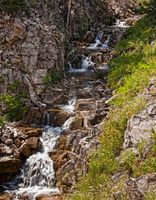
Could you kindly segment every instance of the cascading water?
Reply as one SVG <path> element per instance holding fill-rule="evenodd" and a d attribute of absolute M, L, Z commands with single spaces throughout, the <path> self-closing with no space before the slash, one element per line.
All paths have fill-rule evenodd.
<path fill-rule="evenodd" d="M 68 105 L 59 105 L 57 106 L 66 112 L 69 113 L 73 113 L 75 109 L 76 99 L 75 97 L 73 98 L 72 99 L 68 101 Z"/>
<path fill-rule="evenodd" d="M 104 43 L 101 42 L 103 41 L 101 41 L 103 37 L 104 34 L 101 30 L 97 35 L 95 39 L 95 43 L 91 44 L 88 48 L 87 46 L 87 49 L 94 50 L 95 48 L 95 51 L 98 47 L 98 50 L 102 50 L 107 49 L 109 48 L 109 44 L 111 37 L 110 35 L 108 36 Z"/>
<path fill-rule="evenodd" d="M 82 55 L 81 64 L 82 65 L 77 68 L 74 65 L 74 68 L 70 62 L 68 62 L 69 68 L 68 73 L 71 74 L 76 73 L 81 74 L 82 72 L 82 74 L 88 71 L 92 71 L 94 69 L 95 63 L 92 61 L 91 56 L 86 56 Z M 94 43 L 87 47 L 83 47 L 83 49 L 90 50 L 107 50 L 109 49 L 109 45 L 111 37 L 111 35 L 108 35 L 107 39 L 106 39 L 103 44 L 102 41 L 101 41 L 103 37 L 104 34 L 101 30 L 97 35 L 95 39 L 95 42 Z"/>
<path fill-rule="evenodd" d="M 61 133 L 64 131 L 69 129 L 71 124 L 74 120 L 75 119 L 74 117 L 70 117 L 63 125 L 62 127 L 52 127 L 48 126 L 48 125 L 44 127 L 44 130 L 40 139 L 42 146 L 40 152 L 34 154 L 27 159 L 25 164 L 23 165 L 20 176 L 17 176 L 14 181 L 13 181 L 9 183 L 5 186 L 4 187 L 8 192 L 12 191 L 15 195 L 14 199 L 19 200 L 23 198 L 23 196 L 26 196 L 27 200 L 35 200 L 36 196 L 42 195 L 59 194 L 59 190 L 55 187 L 55 174 L 53 166 L 53 162 L 49 156 L 49 153 L 52 152 Z M 75 101 L 73 99 L 70 104 L 75 105 Z M 21 183 L 17 184 L 19 181 L 19 179 Z"/>

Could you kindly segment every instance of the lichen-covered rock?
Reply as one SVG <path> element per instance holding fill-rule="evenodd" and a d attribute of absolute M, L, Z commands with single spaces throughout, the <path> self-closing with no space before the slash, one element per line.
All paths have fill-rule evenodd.
<path fill-rule="evenodd" d="M 130 199 L 132 200 L 136 200 L 141 199 L 139 200 L 145 199 L 146 196 L 152 197 L 153 194 L 156 194 L 156 175 L 154 172 L 153 174 L 149 174 L 141 176 L 138 178 L 131 178 L 131 179 L 127 181 L 127 187 L 126 189 Z M 155 195 L 154 199 L 156 197 Z"/>

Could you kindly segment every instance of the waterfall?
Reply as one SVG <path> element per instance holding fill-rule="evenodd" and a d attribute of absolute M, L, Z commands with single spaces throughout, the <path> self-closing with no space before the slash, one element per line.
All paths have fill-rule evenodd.
<path fill-rule="evenodd" d="M 66 112 L 69 113 L 74 113 L 76 101 L 76 99 L 74 96 L 72 99 L 68 101 L 68 105 L 59 105 L 57 106 Z"/>
<path fill-rule="evenodd" d="M 63 125 L 62 127 L 55 127 L 45 126 L 42 135 L 40 139 L 42 146 L 40 150 L 40 151 L 35 154 L 34 154 L 27 159 L 21 170 L 21 171 L 20 175 L 15 178 L 15 180 L 7 184 L 4 188 L 8 190 L 5 191 L 11 190 L 15 193 L 16 197 L 13 199 L 18 200 L 19 200 L 23 198 L 23 194 L 24 196 L 26 195 L 28 200 L 35 200 L 36 196 L 42 195 L 59 194 L 59 190 L 55 186 L 55 172 L 53 166 L 53 162 L 51 158 L 49 157 L 49 153 L 53 151 L 55 147 L 57 141 L 60 136 L 61 133 L 65 130 L 69 130 L 70 128 L 71 123 L 74 121 L 75 117 L 70 117 Z M 75 100 L 71 100 L 70 102 L 72 105 L 75 104 Z M 18 180 L 21 180 L 21 183 L 17 184 Z M 45 116 L 49 116 L 46 113 Z M 48 124 L 48 119 L 47 122 Z"/>
<path fill-rule="evenodd" d="M 95 48 L 95 51 L 98 47 L 99 50 L 102 49 L 100 50 L 107 49 L 109 48 L 109 43 L 111 38 L 110 34 L 104 42 L 103 44 L 102 41 L 101 41 L 103 37 L 104 34 L 101 30 L 97 35 L 95 39 L 95 42 L 88 47 L 86 48 L 89 49 L 94 50 Z"/>

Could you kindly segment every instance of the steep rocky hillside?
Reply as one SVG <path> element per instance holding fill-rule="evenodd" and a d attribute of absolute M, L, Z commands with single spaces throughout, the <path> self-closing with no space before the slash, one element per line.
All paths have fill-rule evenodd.
<path fill-rule="evenodd" d="M 9 119 L 20 120 L 23 116 L 23 112 L 26 113 L 30 108 L 34 106 L 42 109 L 46 105 L 41 102 L 40 97 L 44 91 L 49 78 L 54 79 L 59 79 L 57 74 L 64 72 L 64 59 L 71 49 L 71 41 L 79 39 L 87 31 L 92 29 L 98 31 L 105 24 L 111 24 L 115 17 L 130 16 L 134 7 L 134 2 L 124 3 L 122 8 L 119 3 L 111 1 L 103 1 L 99 2 L 94 0 L 90 1 L 55 1 L 51 0 L 47 1 L 32 1 L 28 2 L 22 0 L 18 1 L 2 0 L 0 11 L 0 75 L 0 84 L 1 92 L 5 94 L 5 95 L 1 97 L 1 114 L 7 112 Z M 12 103 L 16 104 L 12 108 Z"/>
<path fill-rule="evenodd" d="M 142 1 L 128 0 L 57 0 L 2 0 L 0 10 L 0 140 L 0 200 L 67 200 L 155 200 L 156 182 L 156 93 L 156 39 L 155 0 L 151 0 L 149 4 Z M 138 2 L 143 3 L 138 15 Z"/>
<path fill-rule="evenodd" d="M 155 193 L 156 185 L 156 177 L 155 142 L 156 110 L 156 37 L 155 33 L 156 29 L 155 16 L 152 14 L 141 19 L 131 28 L 126 32 L 123 38 L 116 47 L 116 57 L 110 62 L 111 70 L 108 77 L 108 83 L 114 90 L 114 96 L 108 101 L 112 108 L 103 123 L 103 132 L 100 138 L 101 144 L 98 150 L 91 156 L 90 160 L 88 173 L 80 182 L 77 186 L 77 191 L 69 199 L 73 200 L 108 199 L 124 199 L 131 199 L 129 200 L 139 199 L 143 200 L 156 199 Z"/>

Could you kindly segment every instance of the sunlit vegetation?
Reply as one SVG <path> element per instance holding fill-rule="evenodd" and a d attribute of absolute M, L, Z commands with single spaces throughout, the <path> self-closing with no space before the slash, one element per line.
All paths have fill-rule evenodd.
<path fill-rule="evenodd" d="M 120 155 L 123 140 L 124 132 L 126 128 L 128 119 L 145 107 L 146 103 L 143 95 L 137 95 L 143 93 L 144 89 L 149 83 L 149 79 L 156 76 L 156 22 L 147 15 L 137 22 L 133 27 L 128 30 L 121 41 L 117 46 L 115 51 L 117 56 L 110 62 L 111 71 L 108 78 L 108 84 L 115 91 L 113 100 L 110 102 L 111 106 L 111 110 L 107 118 L 103 123 L 103 132 L 100 138 L 101 144 L 99 148 L 90 158 L 88 174 L 78 183 L 76 192 L 68 198 L 71 200 L 104 200 L 111 199 L 111 192 L 112 188 L 111 179 L 112 175 L 121 170 L 128 170 L 134 177 L 151 172 L 156 171 L 155 146 L 154 145 L 149 156 L 138 165 L 138 158 L 135 157 L 134 153 L 130 150 L 125 151 L 121 156 L 120 162 L 115 158 Z M 120 199 L 126 200 L 127 196 L 123 193 Z M 137 147 L 140 152 L 142 151 L 142 143 Z M 146 199 L 152 199 L 148 198 L 149 194 Z"/>

